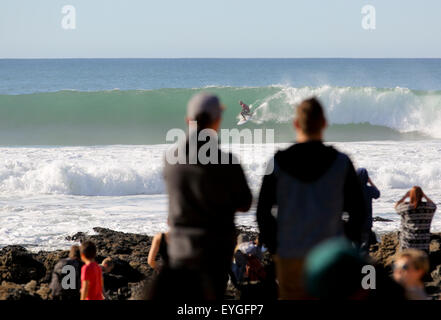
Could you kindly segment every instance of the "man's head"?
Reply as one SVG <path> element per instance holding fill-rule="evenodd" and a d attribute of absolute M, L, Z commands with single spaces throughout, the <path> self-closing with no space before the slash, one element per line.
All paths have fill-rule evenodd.
<path fill-rule="evenodd" d="M 104 259 L 101 264 L 105 273 L 109 273 L 113 270 L 114 266 L 114 263 L 111 257 L 108 257 Z"/>
<path fill-rule="evenodd" d="M 73 245 L 70 250 L 69 254 L 69 258 L 72 259 L 80 260 L 81 259 L 80 248 L 78 245 Z"/>
<path fill-rule="evenodd" d="M 368 263 L 364 257 L 360 255 L 360 253 L 347 239 L 341 238 L 332 238 L 321 243 L 311 250 L 306 258 L 304 267 L 306 288 L 309 294 L 315 298 L 326 299 L 367 299 L 368 292 L 362 288 L 362 268 Z"/>
<path fill-rule="evenodd" d="M 417 286 L 422 284 L 422 279 L 429 270 L 429 261 L 426 253 L 422 251 L 414 249 L 406 249 L 399 253 L 398 254 L 393 265 L 394 269 L 393 276 L 396 281 L 405 287 L 412 287 Z"/>
<path fill-rule="evenodd" d="M 316 98 L 312 98 L 303 101 L 296 109 L 296 116 L 294 122 L 294 127 L 296 131 L 297 137 L 297 142 L 304 142 L 312 140 L 322 140 L 323 136 L 323 132 L 327 124 L 323 108 L 320 103 Z"/>
<path fill-rule="evenodd" d="M 82 243 L 80 249 L 81 254 L 81 258 L 85 263 L 89 262 L 94 261 L 94 260 L 96 256 L 96 248 L 95 244 L 91 241 L 86 241 Z"/>
<path fill-rule="evenodd" d="M 217 96 L 207 93 L 200 93 L 193 96 L 188 103 L 187 110 L 187 122 L 193 121 L 197 121 L 198 129 L 200 130 L 209 128 L 216 131 L 219 129 L 221 120 L 222 112 L 224 108 L 220 102 L 219 98 Z"/>

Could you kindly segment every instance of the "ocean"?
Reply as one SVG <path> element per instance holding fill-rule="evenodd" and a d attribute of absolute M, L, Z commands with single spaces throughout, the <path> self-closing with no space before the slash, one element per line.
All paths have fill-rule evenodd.
<path fill-rule="evenodd" d="M 63 238 L 78 231 L 91 232 L 95 225 L 121 231 L 152 234 L 166 229 L 167 198 L 162 177 L 163 156 L 167 148 L 166 133 L 173 128 L 185 128 L 186 101 L 195 93 L 203 90 L 218 94 L 226 107 L 222 128 L 237 128 L 238 100 L 251 104 L 254 114 L 252 120 L 240 128 L 261 129 L 275 129 L 276 150 L 286 148 L 295 138 L 292 128 L 293 106 L 309 96 L 317 96 L 324 104 L 329 121 L 326 142 L 349 154 L 357 167 L 366 167 L 382 193 L 381 198 L 374 202 L 374 216 L 393 220 L 389 222 L 374 222 L 374 229 L 378 234 L 399 229 L 399 218 L 394 212 L 393 205 L 412 185 L 420 185 L 437 204 L 441 202 L 441 59 L 89 59 L 0 60 L 0 222 L 0 246 L 20 244 L 33 250 L 66 248 L 70 243 Z M 233 151 L 239 155 L 253 193 L 257 196 L 265 166 L 274 151 L 273 146 L 263 144 L 233 145 Z M 255 227 L 255 206 L 248 213 L 237 215 L 237 223 Z M 441 231 L 441 219 L 436 213 L 432 231 Z"/>

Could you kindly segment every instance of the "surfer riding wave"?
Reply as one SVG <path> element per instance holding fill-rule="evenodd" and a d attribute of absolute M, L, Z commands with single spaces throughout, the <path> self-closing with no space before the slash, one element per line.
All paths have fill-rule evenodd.
<path fill-rule="evenodd" d="M 241 104 L 242 109 L 241 113 L 240 113 L 243 118 L 244 121 L 247 121 L 247 116 L 250 116 L 250 107 L 246 104 L 241 101 L 239 101 L 240 106 Z"/>

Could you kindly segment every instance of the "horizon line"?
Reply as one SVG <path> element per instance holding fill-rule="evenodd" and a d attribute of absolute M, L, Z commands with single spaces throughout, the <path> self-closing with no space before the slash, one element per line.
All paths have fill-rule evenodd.
<path fill-rule="evenodd" d="M 373 60 L 378 59 L 422 59 L 441 59 L 441 57 L 14 57 L 0 57 L 0 60 L 75 60 L 100 59 L 104 60 L 106 59 L 110 60 L 115 59 L 126 59 L 139 60 L 143 59 L 160 60 L 198 60 L 218 60 L 222 59 L 227 60 L 253 60 L 263 59 L 272 60 L 281 59 L 279 60 L 287 59 L 318 59 L 316 60 L 325 59 L 369 59 Z"/>

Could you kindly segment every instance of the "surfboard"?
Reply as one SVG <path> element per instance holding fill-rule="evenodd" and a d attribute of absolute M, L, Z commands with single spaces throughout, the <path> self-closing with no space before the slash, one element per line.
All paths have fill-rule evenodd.
<path fill-rule="evenodd" d="M 245 116 L 245 118 L 244 120 L 241 114 L 239 114 L 240 119 L 237 124 L 238 125 L 242 125 L 246 123 L 251 119 L 252 115 L 252 114 Z"/>

